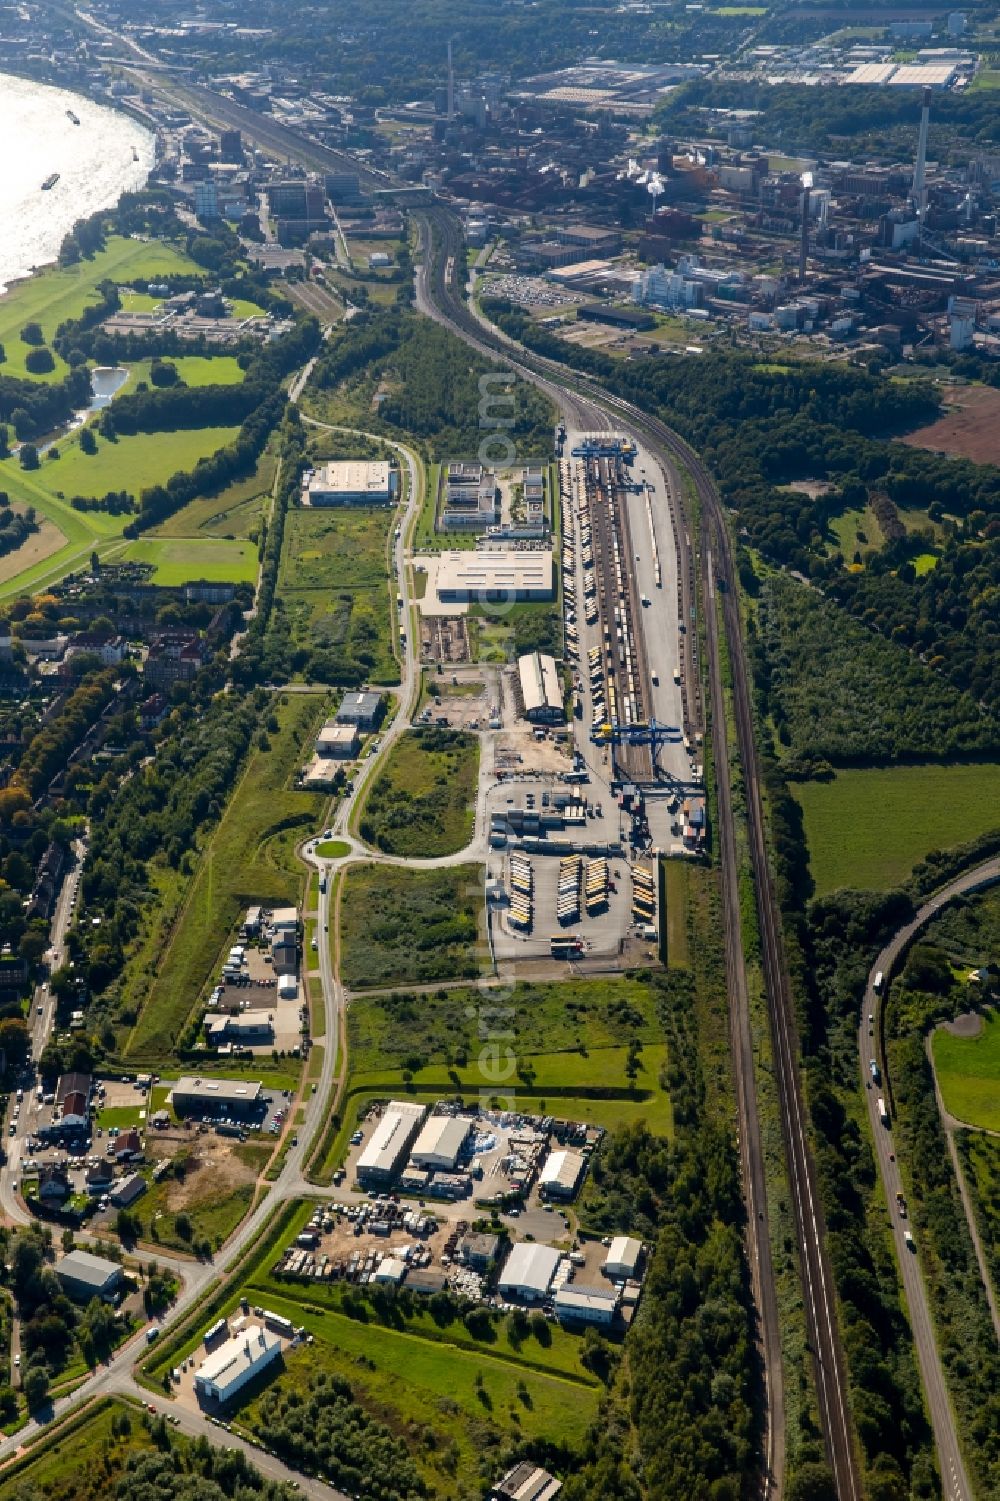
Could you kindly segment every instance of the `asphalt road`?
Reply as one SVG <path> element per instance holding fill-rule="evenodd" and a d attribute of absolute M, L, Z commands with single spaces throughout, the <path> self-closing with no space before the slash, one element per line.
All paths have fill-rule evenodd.
<path fill-rule="evenodd" d="M 499 352 L 518 372 L 545 391 L 563 414 L 567 429 L 598 431 L 611 427 L 629 433 L 654 455 L 666 481 L 666 493 L 676 513 L 674 542 L 678 555 L 677 608 L 688 629 L 674 638 L 686 681 L 685 709 L 691 725 L 702 724 L 693 628 L 695 592 L 690 525 L 683 506 L 683 490 L 675 463 L 681 447 L 673 434 L 629 405 L 599 390 L 594 398 L 565 387 L 572 376 L 549 361 L 529 359 L 527 352 L 470 313 L 449 274 L 458 265 L 462 241 L 452 218 L 439 210 L 432 219 L 444 245 L 436 255 L 430 236 L 431 214 L 426 215 L 422 261 L 417 270 L 417 306 L 493 360 Z M 723 866 L 728 984 L 740 1125 L 740 1149 L 748 1211 L 746 1238 L 758 1320 L 757 1336 L 763 1389 L 764 1452 L 761 1491 L 768 1498 L 780 1497 L 784 1474 L 784 1418 L 780 1331 L 768 1232 L 763 1154 L 758 1120 L 739 909 L 734 833 L 731 811 L 722 836 L 727 853 Z M 694 474 L 705 514 L 717 498 L 707 475 L 694 454 L 682 454 Z M 717 649 L 710 654 L 710 673 L 717 698 L 715 720 L 722 725 L 722 747 L 725 739 L 721 668 Z M 851 1463 L 849 1438 L 840 1438 L 839 1447 Z M 714 641 L 716 624 L 713 604 L 707 632 Z M 704 586 L 709 594 L 714 586 L 710 561 Z M 854 1501 L 855 1489 L 843 1488 L 843 1501 Z M 726 767 L 729 758 L 723 749 L 715 764 Z"/>
<path fill-rule="evenodd" d="M 898 931 L 877 957 L 869 974 L 858 1032 L 859 1061 L 876 1159 L 892 1224 L 893 1240 L 900 1268 L 905 1298 L 937 1450 L 945 1501 L 973 1501 L 974 1496 L 964 1464 L 958 1432 L 946 1384 L 920 1264 L 920 1247 L 909 1250 L 904 1237 L 911 1225 L 898 1214 L 896 1195 L 904 1192 L 893 1132 L 880 1119 L 878 1104 L 880 1096 L 888 1099 L 884 1052 L 880 1045 L 883 1034 L 882 999 L 898 964 L 916 935 L 941 909 L 958 896 L 1000 880 L 1000 859 L 996 858 L 966 872 L 941 889 L 919 908 L 912 921 Z M 883 1071 L 882 1087 L 872 1084 L 869 1064 L 874 1056 Z M 879 972 L 884 976 L 880 994 L 874 986 Z M 870 1037 L 868 1016 L 873 1018 L 874 1037 Z"/>

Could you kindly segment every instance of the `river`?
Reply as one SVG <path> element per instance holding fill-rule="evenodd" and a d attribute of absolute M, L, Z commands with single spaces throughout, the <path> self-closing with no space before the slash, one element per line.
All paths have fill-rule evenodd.
<path fill-rule="evenodd" d="M 154 136 L 129 116 L 71 92 L 0 73 L 0 139 L 4 144 L 5 159 L 0 183 L 0 292 L 31 271 L 56 259 L 64 235 L 77 220 L 116 203 L 124 190 L 143 186 L 156 158 Z M 42 183 L 55 172 L 59 180 L 45 192 Z M 75 125 L 68 111 L 81 122 Z"/>

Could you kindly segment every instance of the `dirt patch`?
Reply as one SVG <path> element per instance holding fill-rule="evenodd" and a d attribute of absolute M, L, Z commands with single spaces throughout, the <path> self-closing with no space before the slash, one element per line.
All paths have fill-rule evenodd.
<path fill-rule="evenodd" d="M 183 1180 L 173 1179 L 166 1195 L 166 1207 L 170 1212 L 175 1213 L 194 1204 L 213 1199 L 222 1200 L 239 1187 L 255 1181 L 256 1173 L 232 1154 L 232 1140 L 206 1135 L 198 1139 Z"/>
<path fill-rule="evenodd" d="M 961 387 L 948 390 L 942 399 L 947 411 L 938 420 L 903 437 L 901 441 L 910 445 L 964 457 L 977 462 L 1000 463 L 1000 390 L 987 387 Z"/>
<path fill-rule="evenodd" d="M 956 1036 L 965 1039 L 972 1039 L 978 1036 L 982 1032 L 984 1023 L 981 1015 L 977 1013 L 965 1013 L 952 1020 L 942 1024 L 947 1031 Z"/>
<path fill-rule="evenodd" d="M 58 551 L 67 542 L 63 532 L 52 522 L 46 519 L 41 521 L 38 531 L 31 534 L 20 547 L 0 558 L 0 583 L 7 582 Z M 14 510 L 23 512 L 24 508 L 14 506 Z"/>

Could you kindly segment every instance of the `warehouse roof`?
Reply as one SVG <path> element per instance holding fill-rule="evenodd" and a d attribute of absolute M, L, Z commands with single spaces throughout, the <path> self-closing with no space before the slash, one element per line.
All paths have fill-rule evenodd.
<path fill-rule="evenodd" d="M 619 1295 L 617 1288 L 610 1284 L 605 1286 L 583 1286 L 567 1285 L 557 1291 L 553 1300 L 557 1312 L 586 1312 L 592 1310 L 606 1312 L 617 1305 Z"/>
<path fill-rule="evenodd" d="M 411 1151 L 412 1158 L 419 1163 L 422 1157 L 444 1158 L 453 1164 L 469 1133 L 469 1121 L 447 1116 L 433 1116 L 426 1122 Z"/>
<path fill-rule="evenodd" d="M 56 1267 L 57 1276 L 68 1277 L 75 1282 L 91 1287 L 97 1292 L 104 1288 L 111 1279 L 117 1280 L 121 1275 L 121 1268 L 118 1263 L 83 1250 L 75 1249 L 63 1257 Z"/>
<path fill-rule="evenodd" d="M 613 1238 L 605 1262 L 605 1269 L 612 1268 L 621 1268 L 627 1276 L 633 1275 L 642 1251 L 642 1244 L 637 1238 L 621 1236 Z"/>
<path fill-rule="evenodd" d="M 567 1150 L 558 1150 L 550 1153 L 542 1169 L 539 1180 L 540 1186 L 550 1186 L 560 1188 L 567 1192 L 572 1192 L 576 1187 L 584 1166 L 584 1160 L 581 1154 Z"/>
<path fill-rule="evenodd" d="M 522 593 L 527 591 L 551 595 L 553 591 L 553 555 L 550 549 L 528 550 L 491 549 L 443 552 L 438 560 L 436 582 L 438 595 L 442 598 L 467 594 L 475 595 L 499 592 Z"/>
<path fill-rule="evenodd" d="M 555 659 L 551 656 L 535 652 L 518 657 L 518 668 L 522 697 L 526 714 L 541 709 L 550 709 L 562 712 L 563 705 Z"/>
<path fill-rule="evenodd" d="M 192 1098 L 207 1102 L 222 1104 L 236 1103 L 243 1105 L 255 1103 L 260 1094 L 261 1086 L 259 1082 L 187 1076 L 180 1078 L 174 1085 L 169 1098 Z"/>
<path fill-rule="evenodd" d="M 357 1164 L 358 1171 L 390 1171 L 394 1165 L 405 1141 L 425 1114 L 425 1107 L 413 1102 L 390 1101 L 382 1117 L 360 1155 Z"/>
<path fill-rule="evenodd" d="M 228 1386 L 245 1370 L 251 1369 L 280 1345 L 280 1338 L 257 1324 L 247 1326 L 206 1357 L 197 1371 L 197 1376 L 202 1380 Z"/>
<path fill-rule="evenodd" d="M 525 1289 L 542 1296 L 547 1292 L 559 1261 L 559 1252 L 545 1244 L 521 1242 L 514 1245 L 504 1265 L 499 1281 L 500 1288 Z"/>
<path fill-rule="evenodd" d="M 381 499 L 391 492 L 390 487 L 392 483 L 390 463 L 384 461 L 334 460 L 319 466 L 308 482 L 308 490 L 312 494 L 372 495 Z"/>

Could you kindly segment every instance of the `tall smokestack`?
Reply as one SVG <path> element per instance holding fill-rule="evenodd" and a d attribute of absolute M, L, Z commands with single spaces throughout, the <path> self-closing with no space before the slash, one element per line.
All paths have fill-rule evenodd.
<path fill-rule="evenodd" d="M 923 90 L 923 99 L 919 132 L 917 153 L 911 195 L 922 235 L 927 203 L 927 193 L 925 181 L 927 146 L 931 92 L 929 88 Z"/>
<path fill-rule="evenodd" d="M 809 236 L 809 211 L 811 192 L 813 184 L 813 174 L 807 172 L 802 175 L 802 215 L 798 278 L 800 282 L 804 282 L 806 277 Z"/>
<path fill-rule="evenodd" d="M 452 42 L 449 38 L 447 45 L 447 64 L 448 68 L 447 87 L 447 119 L 450 124 L 453 120 L 455 114 L 454 101 L 454 75 L 452 55 Z"/>

